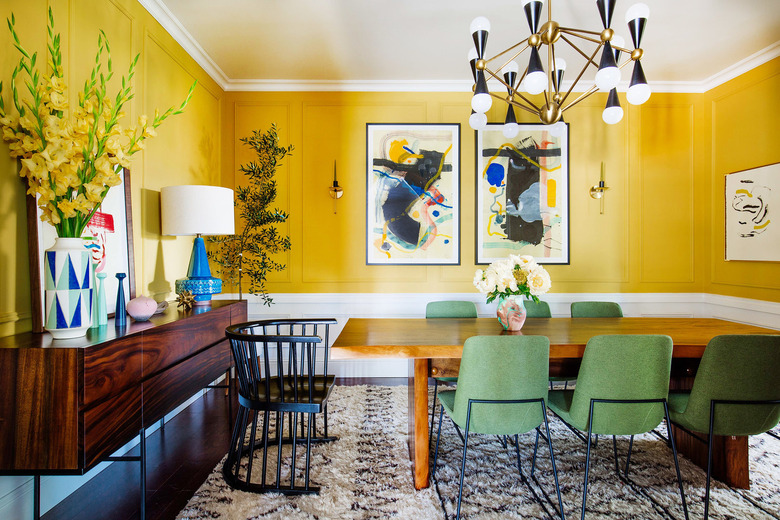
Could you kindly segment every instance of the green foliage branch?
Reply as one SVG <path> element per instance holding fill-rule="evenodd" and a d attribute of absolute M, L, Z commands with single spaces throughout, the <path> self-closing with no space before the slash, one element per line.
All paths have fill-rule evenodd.
<path fill-rule="evenodd" d="M 273 259 L 274 255 L 290 250 L 291 244 L 289 236 L 280 233 L 276 226 L 287 221 L 289 215 L 280 209 L 271 207 L 277 196 L 277 186 L 274 176 L 283 159 L 291 154 L 294 145 L 280 146 L 277 127 L 274 123 L 267 131 L 254 130 L 250 136 L 239 139 L 242 143 L 253 149 L 257 156 L 256 160 L 241 166 L 240 171 L 248 178 L 247 186 L 237 186 L 235 190 L 235 204 L 244 227 L 236 234 L 209 237 L 210 246 L 209 258 L 218 266 L 217 271 L 223 280 L 239 286 L 239 297 L 243 297 L 242 278 L 249 278 L 249 292 L 261 297 L 263 304 L 270 306 L 273 301 L 267 291 L 267 277 L 269 272 L 284 270 L 287 266 Z"/>

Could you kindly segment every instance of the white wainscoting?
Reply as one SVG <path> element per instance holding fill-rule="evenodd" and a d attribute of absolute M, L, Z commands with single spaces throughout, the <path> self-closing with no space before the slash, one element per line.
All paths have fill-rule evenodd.
<path fill-rule="evenodd" d="M 495 317 L 495 304 L 486 304 L 483 296 L 477 293 L 285 293 L 272 295 L 274 302 L 271 307 L 262 305 L 257 297 L 249 297 L 248 317 L 252 319 L 329 317 L 339 321 L 331 338 L 332 343 L 348 318 L 424 318 L 426 305 L 429 301 L 444 300 L 466 300 L 475 302 L 480 316 Z M 569 317 L 571 302 L 593 300 L 619 302 L 626 316 L 659 317 L 712 317 L 765 327 L 780 329 L 780 303 L 699 293 L 556 293 L 546 295 L 544 300 L 548 302 L 554 317 Z M 339 377 L 408 377 L 408 360 L 359 360 L 330 361 L 330 371 Z M 220 295 L 221 298 L 236 298 L 238 295 Z"/>

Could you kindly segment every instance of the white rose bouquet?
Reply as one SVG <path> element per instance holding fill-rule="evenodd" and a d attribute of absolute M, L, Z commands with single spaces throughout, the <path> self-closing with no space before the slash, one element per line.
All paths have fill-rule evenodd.
<path fill-rule="evenodd" d="M 537 302 L 539 296 L 549 291 L 551 287 L 551 279 L 544 267 L 536 263 L 532 256 L 526 255 L 521 256 L 511 255 L 506 259 L 499 260 L 489 265 L 484 271 L 480 268 L 476 271 L 473 283 L 480 292 L 487 295 L 487 304 L 498 298 L 513 295 L 522 295 Z"/>

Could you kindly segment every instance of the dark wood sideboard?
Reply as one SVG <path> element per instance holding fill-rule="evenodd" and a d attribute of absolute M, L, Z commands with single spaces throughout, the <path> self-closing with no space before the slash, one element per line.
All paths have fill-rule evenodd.
<path fill-rule="evenodd" d="M 128 318 L 128 325 L 122 329 L 115 328 L 111 319 L 104 329 L 90 329 L 86 337 L 69 340 L 53 340 L 49 334 L 28 333 L 0 338 L 0 474 L 82 474 L 93 467 L 194 394 L 226 372 L 231 365 L 231 353 L 224 333 L 226 326 L 247 320 L 247 301 L 216 300 L 208 307 L 184 311 L 174 306 L 147 322 L 136 322 Z"/>

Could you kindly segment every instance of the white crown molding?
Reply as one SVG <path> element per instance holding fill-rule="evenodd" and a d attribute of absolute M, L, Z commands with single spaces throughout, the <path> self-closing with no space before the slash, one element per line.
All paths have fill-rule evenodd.
<path fill-rule="evenodd" d="M 189 32 L 185 28 L 161 0 L 137 0 L 161 25 L 174 39 L 204 70 L 223 90 L 227 90 L 227 86 L 230 80 L 222 70 L 206 52 Z"/>
<path fill-rule="evenodd" d="M 349 92 L 470 92 L 473 84 L 471 80 L 273 80 L 235 79 L 229 78 L 185 28 L 161 0 L 137 0 L 205 71 L 224 91 L 256 91 L 260 92 L 283 91 L 326 91 Z M 702 81 L 648 82 L 653 92 L 662 93 L 704 93 L 746 72 L 780 56 L 780 40 Z M 490 90 L 503 91 L 503 87 L 497 82 L 489 84 Z M 584 89 L 591 88 L 593 82 L 581 82 L 580 86 Z M 623 92 L 629 87 L 626 80 L 617 89 Z M 571 83 L 564 82 L 563 87 L 567 89 Z"/>

